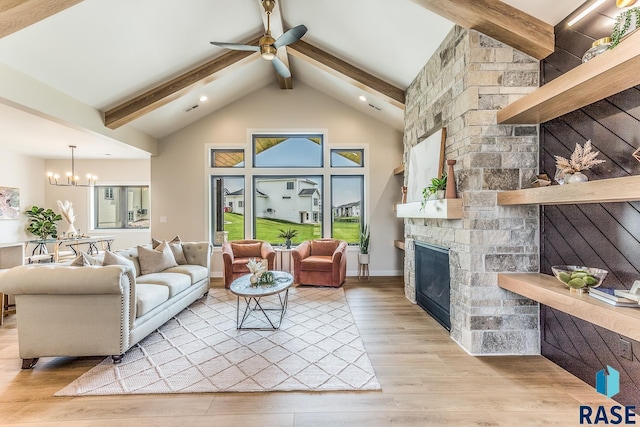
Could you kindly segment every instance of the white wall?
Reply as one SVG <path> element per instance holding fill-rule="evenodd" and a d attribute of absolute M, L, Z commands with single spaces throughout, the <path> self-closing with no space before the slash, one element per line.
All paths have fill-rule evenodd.
<path fill-rule="evenodd" d="M 152 199 L 152 226 L 154 237 L 170 239 L 178 233 L 183 240 L 209 240 L 209 181 L 206 171 L 207 160 L 205 146 L 211 144 L 223 146 L 245 146 L 249 137 L 249 130 L 272 131 L 302 131 L 326 129 L 326 143 L 333 146 L 352 144 L 369 144 L 369 175 L 366 181 L 367 216 L 371 230 L 371 275 L 402 275 L 403 253 L 393 246 L 393 240 L 402 237 L 402 222 L 395 217 L 392 204 L 400 202 L 402 184 L 391 171 L 402 162 L 402 133 L 355 110 L 313 89 L 298 82 L 293 90 L 280 90 L 276 83 L 259 90 L 181 130 L 158 142 L 159 155 L 151 159 L 151 180 L 154 191 Z M 348 257 L 348 274 L 357 275 L 356 251 Z M 214 257 L 213 275 L 221 276 L 222 267 L 219 257 Z"/>
<path fill-rule="evenodd" d="M 20 208 L 21 212 L 34 205 L 42 205 L 45 197 L 45 180 L 43 175 L 44 165 L 44 160 L 15 153 L 6 148 L 11 142 L 0 141 L 0 186 L 18 188 L 20 192 Z M 0 243 L 16 242 L 31 239 L 31 235 L 26 232 L 27 216 L 22 214 L 18 220 L 0 220 Z"/>

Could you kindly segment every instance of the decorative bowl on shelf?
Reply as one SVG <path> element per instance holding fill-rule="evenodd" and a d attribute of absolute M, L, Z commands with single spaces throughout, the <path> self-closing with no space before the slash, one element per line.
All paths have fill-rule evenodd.
<path fill-rule="evenodd" d="M 599 286 L 608 274 L 607 270 L 591 267 L 568 265 L 557 265 L 551 267 L 553 273 L 557 279 L 573 290 L 578 290 L 586 288 L 594 288 Z"/>

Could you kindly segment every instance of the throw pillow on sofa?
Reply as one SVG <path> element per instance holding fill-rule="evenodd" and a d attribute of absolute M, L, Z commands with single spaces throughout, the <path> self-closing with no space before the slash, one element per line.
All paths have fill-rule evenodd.
<path fill-rule="evenodd" d="M 83 252 L 79 252 L 81 253 L 68 265 L 73 266 L 85 266 L 100 265 L 100 264 L 96 259 L 89 255 Z"/>
<path fill-rule="evenodd" d="M 176 261 L 180 265 L 184 265 L 188 264 L 184 253 L 181 240 L 179 236 L 177 236 L 170 241 L 168 243 L 171 250 L 172 251 Z M 155 250 L 162 242 L 159 239 L 152 238 L 152 246 Z"/>
<path fill-rule="evenodd" d="M 135 275 L 136 269 L 134 263 L 129 259 L 119 254 L 107 250 L 104 254 L 103 264 L 104 266 L 111 265 L 120 265 L 125 266 L 131 269 L 131 270 Z"/>
<path fill-rule="evenodd" d="M 155 249 L 150 249 L 143 246 L 137 246 L 139 261 L 142 275 L 148 274 L 157 273 L 178 265 L 168 243 L 165 241 Z"/>

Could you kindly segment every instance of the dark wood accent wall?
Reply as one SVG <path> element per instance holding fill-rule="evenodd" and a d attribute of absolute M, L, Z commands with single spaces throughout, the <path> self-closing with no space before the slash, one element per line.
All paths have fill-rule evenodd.
<path fill-rule="evenodd" d="M 551 274 L 551 265 L 564 264 L 583 265 L 604 268 L 610 272 L 603 286 L 618 288 L 630 288 L 634 280 L 640 279 L 640 202 L 549 206 L 541 207 L 541 272 Z M 590 180 L 640 174 L 640 163 L 631 155 L 640 145 L 640 87 L 635 87 L 541 125 L 540 132 L 540 170 L 553 178 L 555 171 L 555 155 L 569 157 L 576 145 L 590 139 L 594 147 L 607 162 L 586 172 Z M 543 355 L 589 384 L 595 385 L 595 373 L 609 365 L 621 372 L 621 392 L 613 398 L 623 404 L 637 404 L 640 399 L 640 343 L 546 306 L 541 306 L 541 350 Z M 582 56 L 594 40 L 611 35 L 612 19 L 619 11 L 613 2 L 609 2 L 572 28 L 567 27 L 565 20 L 556 26 L 556 51 L 541 63 L 542 83 L 548 82 L 580 64 Z M 623 340 L 631 343 L 633 355 L 631 361 L 623 357 Z"/>

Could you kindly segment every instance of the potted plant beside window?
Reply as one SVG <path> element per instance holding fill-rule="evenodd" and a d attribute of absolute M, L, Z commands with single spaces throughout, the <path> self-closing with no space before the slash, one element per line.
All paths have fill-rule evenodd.
<path fill-rule="evenodd" d="M 285 244 L 287 249 L 291 248 L 292 241 L 291 240 L 292 238 L 297 236 L 298 235 L 298 231 L 296 230 L 292 230 L 290 227 L 286 230 L 280 229 L 280 234 L 276 237 L 285 239 Z"/>
<path fill-rule="evenodd" d="M 369 230 L 368 225 L 362 224 L 360 229 L 359 244 L 360 253 L 358 255 L 358 263 L 364 265 L 369 264 L 369 252 L 370 234 Z"/>
<path fill-rule="evenodd" d="M 42 240 L 46 240 L 50 236 L 53 238 L 57 238 L 57 231 L 56 222 L 62 220 L 62 216 L 49 209 L 45 209 L 41 207 L 34 206 L 25 212 L 29 219 L 29 223 L 26 230 L 33 234 Z"/>

